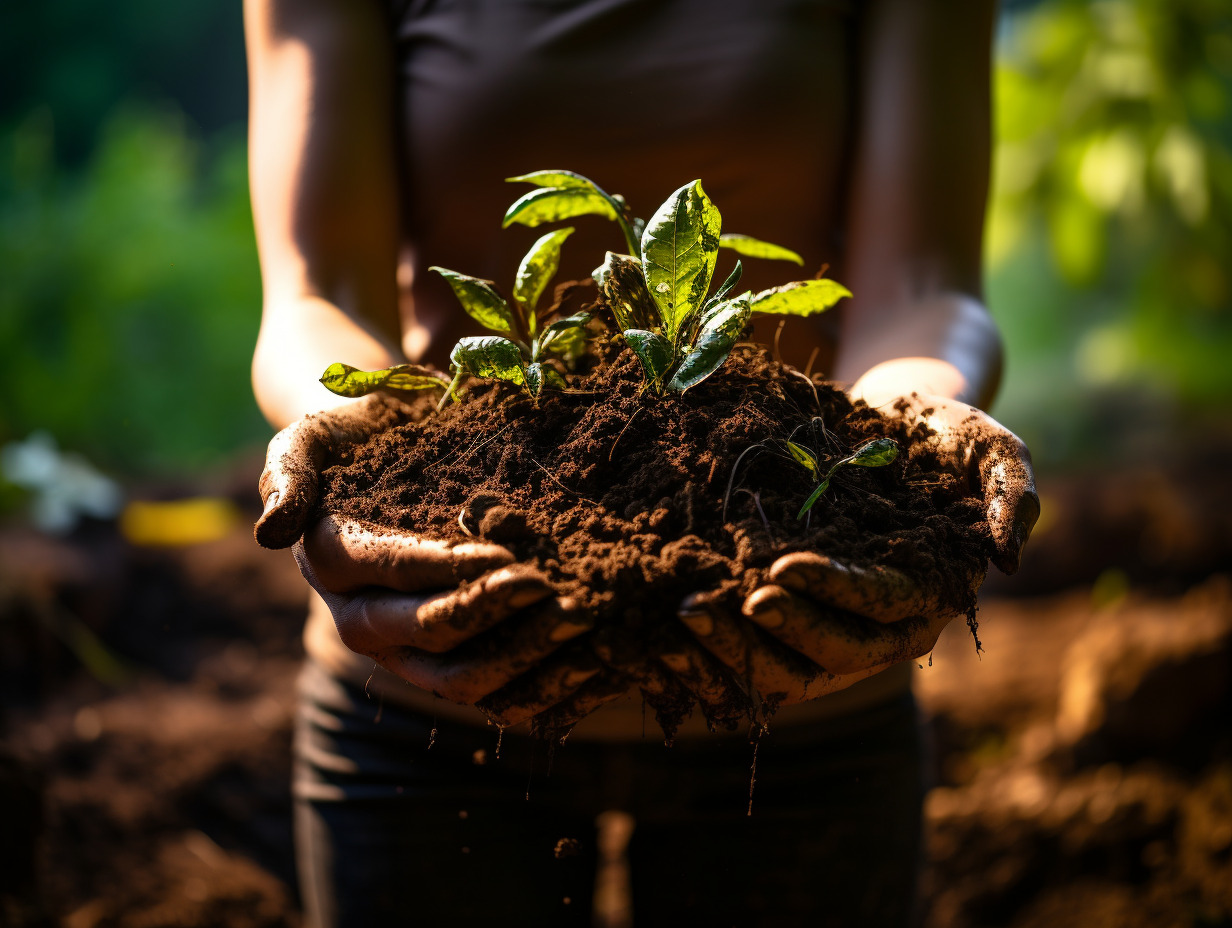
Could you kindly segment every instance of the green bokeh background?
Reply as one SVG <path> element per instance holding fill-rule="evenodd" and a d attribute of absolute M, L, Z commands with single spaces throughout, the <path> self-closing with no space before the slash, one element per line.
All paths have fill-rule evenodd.
<path fill-rule="evenodd" d="M 197 0 L 103 5 L 92 0 L 54 0 L 45 4 L 7 4 L 0 14 L 0 336 L 5 372 L 0 409 L 0 444 L 42 428 L 108 470 L 135 478 L 204 469 L 261 446 L 269 434 L 250 396 L 248 366 L 259 317 L 260 285 L 247 200 L 244 141 L 245 81 L 239 5 Z M 1027 439 L 1042 470 L 1132 455 L 1227 427 L 1232 373 L 1232 6 L 1224 0 L 1044 0 L 1003 9 L 997 49 L 997 156 L 987 244 L 989 304 L 1005 332 L 1010 360 L 996 415 Z"/>

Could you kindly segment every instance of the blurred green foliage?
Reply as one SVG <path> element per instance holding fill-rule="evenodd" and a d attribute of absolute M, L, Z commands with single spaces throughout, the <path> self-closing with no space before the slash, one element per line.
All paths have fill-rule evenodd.
<path fill-rule="evenodd" d="M 0 344 L 6 345 L 6 389 L 0 408 L 0 441 L 22 437 L 38 427 L 51 431 L 63 445 L 109 467 L 140 472 L 207 466 L 247 443 L 258 443 L 269 434 L 251 396 L 248 369 L 259 317 L 260 287 L 246 188 L 245 146 L 240 131 L 223 133 L 206 145 L 195 139 L 174 109 L 118 108 L 104 125 L 93 156 L 81 171 L 58 171 L 54 156 L 54 127 L 49 109 L 38 109 L 0 139 Z"/>
<path fill-rule="evenodd" d="M 1168 416 L 1194 420 L 1224 408 L 1232 394 L 1232 146 L 1232 5 L 1225 0 L 1052 0 L 1017 11 L 1004 18 L 999 50 L 996 95 L 998 145 L 988 239 L 989 301 L 1006 335 L 1010 364 L 999 412 L 1044 459 L 1067 459 L 1118 444 L 1118 432 L 1140 430 L 1146 418 Z"/>

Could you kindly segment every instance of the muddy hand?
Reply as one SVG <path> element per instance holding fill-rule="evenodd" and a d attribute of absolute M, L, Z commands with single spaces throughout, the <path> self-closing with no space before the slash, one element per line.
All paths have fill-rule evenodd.
<path fill-rule="evenodd" d="M 330 464 L 331 449 L 361 443 L 377 432 L 403 422 L 412 421 L 421 415 L 421 408 L 383 394 L 372 394 L 352 403 L 301 418 L 276 434 L 270 442 L 259 486 L 264 510 L 254 529 L 255 538 L 264 548 L 288 548 L 303 534 L 318 497 L 320 471 Z"/>
<path fill-rule="evenodd" d="M 954 472 L 967 481 L 969 488 L 983 497 L 995 550 L 990 559 L 1003 573 L 1012 574 L 1018 569 L 1022 550 L 1039 515 L 1040 505 L 1029 451 L 1020 439 L 981 410 L 952 399 L 924 394 L 913 394 L 899 401 L 899 413 L 909 421 L 921 421 L 936 433 L 928 446 L 943 461 L 949 461 Z"/>
<path fill-rule="evenodd" d="M 809 646 L 807 651 L 795 646 L 800 640 L 789 632 L 786 640 L 775 632 L 788 623 L 779 620 L 775 610 L 781 613 L 793 607 L 763 591 L 777 591 L 790 597 L 783 588 L 770 586 L 755 591 L 744 604 L 744 615 L 738 615 L 717 595 L 705 593 L 694 594 L 683 602 L 678 613 L 680 619 L 707 652 L 732 671 L 756 700 L 775 706 L 803 702 L 847 687 L 886 668 L 894 658 L 880 659 L 877 647 L 871 649 L 848 633 L 840 634 L 840 643 L 828 652 Z M 834 667 L 825 666 L 810 656 L 809 651 L 834 662 Z M 827 630 L 818 627 L 817 632 L 823 635 Z"/>
<path fill-rule="evenodd" d="M 589 630 L 589 619 L 569 600 L 556 597 L 545 577 L 527 565 L 514 564 L 507 549 L 485 544 L 448 545 L 401 534 L 387 533 L 351 522 L 338 522 L 328 516 L 292 548 L 302 573 L 330 609 L 343 642 L 414 685 L 461 704 L 473 704 L 526 675 L 538 673 L 538 665 L 563 644 Z M 563 700 L 589 678 L 566 675 L 543 685 Z"/>

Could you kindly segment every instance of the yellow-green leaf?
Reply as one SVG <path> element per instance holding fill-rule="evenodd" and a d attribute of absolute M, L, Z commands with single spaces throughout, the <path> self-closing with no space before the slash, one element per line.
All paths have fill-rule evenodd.
<path fill-rule="evenodd" d="M 731 249 L 744 256 L 775 260 L 783 260 L 792 262 L 798 265 L 803 265 L 803 258 L 795 252 L 787 248 L 744 235 L 733 233 L 722 234 L 719 243 L 720 247 Z"/>
<path fill-rule="evenodd" d="M 663 321 L 665 333 L 674 343 L 683 322 L 703 304 L 716 263 L 721 224 L 720 213 L 704 192 L 700 181 L 695 181 L 675 191 L 647 223 L 641 239 L 641 256 L 647 286 Z"/>
<path fill-rule="evenodd" d="M 893 439 L 883 438 L 869 441 L 856 450 L 852 455 L 843 462 L 858 466 L 869 467 L 883 466 L 892 462 L 898 457 L 899 445 Z"/>
<path fill-rule="evenodd" d="M 539 187 L 583 188 L 602 193 L 601 189 L 591 180 L 577 173 L 561 169 L 554 170 L 542 170 L 504 179 L 509 183 L 522 182 L 529 183 Z"/>
<path fill-rule="evenodd" d="M 524 363 L 520 348 L 510 340 L 496 336 L 473 336 L 460 339 L 451 353 L 450 360 L 458 371 L 478 377 L 498 379 L 521 385 L 525 384 Z"/>
<path fill-rule="evenodd" d="M 750 300 L 753 312 L 765 314 L 775 314 L 807 316 L 822 312 L 832 307 L 841 299 L 853 295 L 846 287 L 830 279 L 824 278 L 815 280 L 798 281 L 762 291 L 752 296 Z"/>
<path fill-rule="evenodd" d="M 363 371 L 351 366 L 336 362 L 328 367 L 321 377 L 320 382 L 333 393 L 347 397 L 360 397 L 384 388 L 412 391 L 430 389 L 444 389 L 448 384 L 426 368 L 409 364 L 399 365 L 386 369 L 374 371 Z"/>
<path fill-rule="evenodd" d="M 535 312 L 538 302 L 547 284 L 558 271 L 561 248 L 564 242 L 575 230 L 571 226 L 546 233 L 536 241 L 521 261 L 515 279 L 513 294 L 527 310 L 532 335 L 536 333 Z"/>
<path fill-rule="evenodd" d="M 635 257 L 608 252 L 604 265 L 597 269 L 594 276 L 604 296 L 604 301 L 612 311 L 620 330 L 639 329 L 652 330 L 660 326 L 661 322 L 655 302 L 647 289 L 640 262 Z"/>
<path fill-rule="evenodd" d="M 794 442 L 787 440 L 786 445 L 791 456 L 799 463 L 816 476 L 818 471 L 818 466 L 816 458 L 810 450 Z"/>
<path fill-rule="evenodd" d="M 494 282 L 469 276 L 437 266 L 433 266 L 428 269 L 437 272 L 445 278 L 466 312 L 482 325 L 494 331 L 509 333 L 515 332 L 515 323 L 511 309 L 506 301 L 495 289 Z"/>
<path fill-rule="evenodd" d="M 539 187 L 521 196 L 508 208 L 501 227 L 506 228 L 515 223 L 534 227 L 546 222 L 552 222 L 592 214 L 615 220 L 618 216 L 610 201 L 594 190 L 582 187 Z"/>

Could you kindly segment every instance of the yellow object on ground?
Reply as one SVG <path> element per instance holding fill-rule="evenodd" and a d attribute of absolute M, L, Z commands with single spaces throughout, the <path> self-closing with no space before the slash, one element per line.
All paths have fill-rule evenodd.
<path fill-rule="evenodd" d="M 214 497 L 198 497 L 171 501 L 133 501 L 127 504 L 120 515 L 119 526 L 124 537 L 134 545 L 157 547 L 185 546 L 217 540 L 232 531 L 240 523 L 241 515 L 237 507 L 229 499 Z"/>

